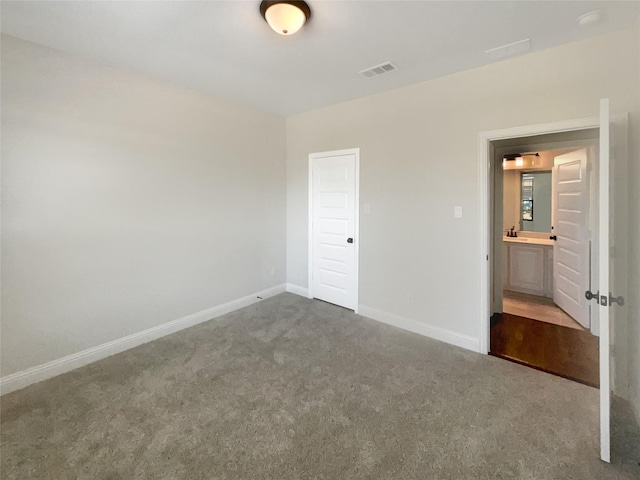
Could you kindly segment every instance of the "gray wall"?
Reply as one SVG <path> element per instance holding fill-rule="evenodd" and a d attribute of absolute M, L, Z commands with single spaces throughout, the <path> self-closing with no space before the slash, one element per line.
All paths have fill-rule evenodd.
<path fill-rule="evenodd" d="M 610 97 L 614 110 L 631 112 L 631 129 L 637 137 L 639 105 L 639 41 L 637 24 L 633 29 L 532 54 L 374 96 L 368 97 L 287 118 L 287 180 L 288 188 L 287 257 L 288 282 L 307 287 L 307 157 L 309 153 L 355 147 L 361 148 L 360 202 L 370 204 L 371 214 L 360 216 L 360 301 L 362 305 L 438 329 L 478 338 L 480 321 L 480 265 L 485 253 L 478 250 L 479 208 L 478 132 L 599 115 L 599 98 Z M 637 360 L 640 341 L 640 310 L 637 299 L 640 271 L 640 243 L 634 242 L 631 256 L 633 281 L 629 291 L 635 298 L 631 311 L 633 357 L 629 358 L 632 394 L 640 416 L 640 364 Z M 615 181 L 640 185 L 637 139 L 632 146 L 632 177 L 618 177 Z M 630 222 L 638 233 L 640 209 L 633 208 Z M 456 220 L 452 213 L 455 205 L 463 205 L 464 217 Z M 631 189 L 638 206 L 638 189 Z M 409 292 L 422 301 L 411 302 Z M 517 70 L 528 75 L 513 75 Z"/>
<path fill-rule="evenodd" d="M 285 122 L 282 118 L 208 97 L 199 93 L 79 59 L 4 35 L 2 39 L 2 376 L 13 373 L 242 297 L 285 281 Z"/>
<path fill-rule="evenodd" d="M 522 222 L 523 230 L 527 231 L 551 233 L 551 203 L 552 191 L 551 181 L 552 177 L 551 172 L 529 172 L 534 177 L 533 190 L 534 205 L 533 212 L 533 222 Z M 522 178 L 519 175 L 519 180 Z"/>

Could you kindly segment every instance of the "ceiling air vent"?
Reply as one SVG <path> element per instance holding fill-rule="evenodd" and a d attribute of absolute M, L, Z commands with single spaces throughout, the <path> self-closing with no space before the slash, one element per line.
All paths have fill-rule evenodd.
<path fill-rule="evenodd" d="M 397 66 L 390 62 L 385 62 L 385 63 L 368 68 L 360 71 L 359 74 L 367 78 L 371 78 L 379 76 L 399 70 Z"/>
<path fill-rule="evenodd" d="M 484 52 L 489 59 L 495 60 L 515 56 L 527 52 L 531 49 L 531 39 L 525 39 L 520 41 L 487 50 Z"/>

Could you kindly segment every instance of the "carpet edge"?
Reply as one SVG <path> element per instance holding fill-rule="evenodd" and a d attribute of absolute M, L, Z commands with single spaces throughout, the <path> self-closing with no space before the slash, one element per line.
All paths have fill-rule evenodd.
<path fill-rule="evenodd" d="M 423 323 L 365 305 L 359 304 L 359 315 L 427 337 L 469 350 L 478 353 L 480 352 L 480 343 L 479 339 L 450 330 Z"/>
<path fill-rule="evenodd" d="M 151 328 L 62 357 L 0 378 L 0 396 L 19 390 L 33 384 L 43 381 L 122 352 L 165 336 L 216 318 L 260 301 L 259 297 L 265 299 L 286 292 L 286 284 L 280 284 L 266 289 L 199 312 L 193 313 Z"/>

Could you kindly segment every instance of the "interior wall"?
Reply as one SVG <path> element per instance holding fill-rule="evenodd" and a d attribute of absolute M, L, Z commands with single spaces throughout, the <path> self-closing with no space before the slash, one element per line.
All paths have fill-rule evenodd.
<path fill-rule="evenodd" d="M 104 66 L 13 38 L 2 36 L 2 259 L 1 371 L 2 377 L 235 299 L 285 282 L 286 227 L 285 120 L 279 117 L 218 100 L 190 90 Z"/>
<path fill-rule="evenodd" d="M 389 92 L 290 117 L 287 121 L 287 245 L 287 282 L 307 287 L 307 157 L 309 153 L 355 147 L 361 148 L 360 201 L 370 205 L 370 214 L 360 213 L 360 301 L 362 305 L 442 331 L 478 339 L 480 320 L 480 263 L 487 260 L 478 247 L 479 205 L 478 136 L 480 132 L 598 115 L 600 98 L 610 97 L 614 110 L 630 112 L 631 130 L 638 132 L 639 37 L 637 24 L 632 29 L 539 52 Z M 638 146 L 636 142 L 630 151 L 635 167 L 632 179 L 638 180 Z M 636 287 L 638 283 L 638 245 L 636 241 L 633 253 Z M 463 219 L 453 218 L 455 205 L 463 206 Z M 636 321 L 640 316 L 637 302 L 632 308 Z M 633 212 L 635 232 L 639 223 L 636 208 Z M 634 364 L 636 377 L 640 378 L 640 362 Z M 636 326 L 636 346 L 640 344 Z M 525 71 L 528 75 L 513 75 Z M 624 71 L 625 75 L 611 74 Z"/>
<path fill-rule="evenodd" d="M 503 179 L 503 231 L 510 230 L 513 226 L 516 230 L 520 230 L 520 192 L 521 172 L 518 170 L 504 170 Z"/>

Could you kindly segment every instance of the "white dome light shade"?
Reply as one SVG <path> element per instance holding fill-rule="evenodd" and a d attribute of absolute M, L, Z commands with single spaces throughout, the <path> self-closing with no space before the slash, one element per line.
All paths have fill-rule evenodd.
<path fill-rule="evenodd" d="M 260 6 L 261 12 L 267 22 L 273 30 L 282 35 L 291 35 L 297 32 L 306 22 L 310 15 L 310 9 L 304 2 L 292 1 L 291 2 L 283 1 L 279 2 L 275 1 L 263 1 Z"/>

